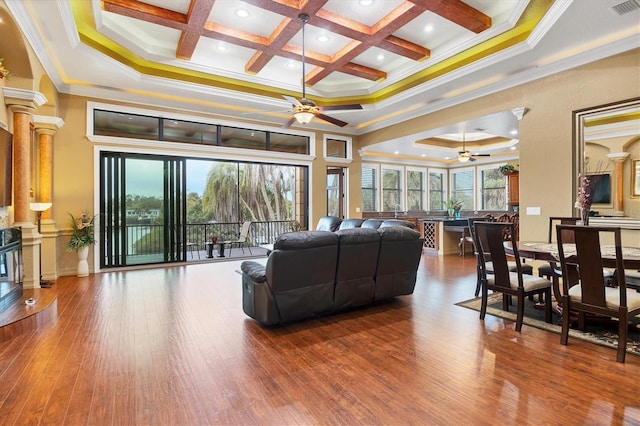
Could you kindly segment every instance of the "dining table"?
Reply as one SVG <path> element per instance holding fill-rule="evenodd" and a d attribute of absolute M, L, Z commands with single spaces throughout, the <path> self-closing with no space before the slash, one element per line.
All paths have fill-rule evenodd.
<path fill-rule="evenodd" d="M 560 270 L 560 261 L 558 247 L 557 243 L 539 242 L 525 242 L 517 242 L 518 255 L 522 258 L 551 262 L 553 264 L 557 264 L 557 269 Z M 625 269 L 634 270 L 640 270 L 640 248 L 622 246 L 623 265 Z M 603 267 L 608 268 L 616 268 L 616 254 L 614 245 L 601 245 L 601 252 Z M 554 276 L 552 280 L 553 286 L 553 292 L 556 299 L 559 303 L 561 293 L 557 276 Z M 564 244 L 563 249 L 566 257 L 576 253 L 575 244 Z M 513 255 L 513 250 L 511 241 L 505 241 L 505 250 L 508 254 Z"/>

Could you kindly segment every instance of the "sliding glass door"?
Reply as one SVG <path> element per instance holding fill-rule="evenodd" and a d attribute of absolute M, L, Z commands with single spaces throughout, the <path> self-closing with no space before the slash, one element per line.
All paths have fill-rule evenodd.
<path fill-rule="evenodd" d="M 100 254 L 102 268 L 156 263 L 184 261 L 186 252 L 185 234 L 186 236 L 186 206 L 185 199 L 186 181 L 185 160 L 178 158 L 124 153 L 101 153 L 100 209 L 101 213 Z"/>

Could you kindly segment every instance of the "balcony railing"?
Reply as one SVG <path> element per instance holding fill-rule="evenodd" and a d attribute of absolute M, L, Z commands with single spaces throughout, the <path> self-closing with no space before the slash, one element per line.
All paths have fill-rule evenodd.
<path fill-rule="evenodd" d="M 155 256 L 164 254 L 164 236 L 163 225 L 127 225 L 128 251 L 127 255 L 131 261 L 131 256 Z M 211 241 L 215 236 L 219 241 L 236 240 L 239 236 L 242 223 L 238 222 L 223 223 L 218 222 L 214 223 L 201 223 L 187 224 L 184 244 L 194 247 L 198 250 L 204 250 L 205 243 Z M 251 222 L 247 238 L 247 245 L 251 247 L 273 243 L 280 234 L 296 230 L 298 226 L 297 221 L 266 221 L 262 222 Z"/>

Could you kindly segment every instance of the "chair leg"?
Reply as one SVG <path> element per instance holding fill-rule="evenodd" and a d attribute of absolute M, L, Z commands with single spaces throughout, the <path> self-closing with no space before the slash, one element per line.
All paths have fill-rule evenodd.
<path fill-rule="evenodd" d="M 567 345 L 568 341 L 569 328 L 570 324 L 569 298 L 566 294 L 561 297 L 561 302 L 563 309 L 562 323 L 561 338 L 561 344 Z"/>
<path fill-rule="evenodd" d="M 518 295 L 517 308 L 517 313 L 516 326 L 515 330 L 520 333 L 522 328 L 523 323 L 524 313 L 524 301 L 525 297 L 523 293 Z"/>
<path fill-rule="evenodd" d="M 548 323 L 552 323 L 552 309 L 551 292 L 551 288 L 548 288 L 544 293 L 540 293 L 541 296 L 544 295 L 545 309 L 545 321 Z"/>
<path fill-rule="evenodd" d="M 625 308 L 619 308 L 619 318 L 618 316 L 619 328 L 618 344 L 617 355 L 617 362 L 625 363 L 626 347 L 628 328 L 628 314 L 627 316 L 628 310 Z"/>
<path fill-rule="evenodd" d="M 487 285 L 482 285 L 482 295 L 481 300 L 480 319 L 484 320 L 486 313 L 487 306 L 488 302 L 488 290 L 486 286 Z"/>

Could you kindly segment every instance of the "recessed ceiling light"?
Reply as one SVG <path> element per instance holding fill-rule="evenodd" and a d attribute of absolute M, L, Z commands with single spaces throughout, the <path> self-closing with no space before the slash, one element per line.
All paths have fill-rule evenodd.
<path fill-rule="evenodd" d="M 217 46 L 217 50 L 222 51 L 226 51 L 227 49 L 228 48 L 224 45 L 220 44 Z"/>
<path fill-rule="evenodd" d="M 516 150 L 516 148 L 517 147 L 513 146 L 509 148 L 512 150 Z"/>
<path fill-rule="evenodd" d="M 513 129 L 510 133 L 511 135 L 515 135 L 519 132 L 518 131 L 514 129 L 514 131 Z"/>
<path fill-rule="evenodd" d="M 321 35 L 317 37 L 317 40 L 320 42 L 327 42 L 329 39 L 330 38 L 326 35 Z"/>
<path fill-rule="evenodd" d="M 399 151 L 394 151 L 395 156 L 396 155 L 399 154 Z"/>
<path fill-rule="evenodd" d="M 293 69 L 296 68 L 296 63 L 294 61 L 290 61 L 286 64 L 287 68 Z"/>
<path fill-rule="evenodd" d="M 372 5 L 374 1 L 372 0 L 360 0 L 359 3 L 362 6 L 368 6 Z"/>
<path fill-rule="evenodd" d="M 384 56 L 383 54 L 379 54 L 377 57 L 377 60 L 380 61 L 384 60 Z"/>
<path fill-rule="evenodd" d="M 249 16 L 249 12 L 247 10 L 243 9 L 237 9 L 235 13 L 236 13 L 236 15 L 240 17 L 245 18 Z"/>
<path fill-rule="evenodd" d="M 421 154 L 421 157 L 426 157 L 426 154 Z"/>
<path fill-rule="evenodd" d="M 425 26 L 424 31 L 427 32 L 432 32 L 434 29 L 433 25 L 429 24 L 430 25 Z"/>

